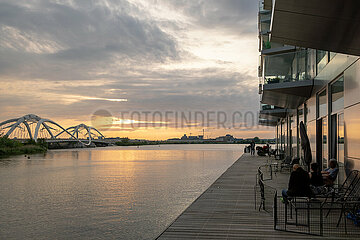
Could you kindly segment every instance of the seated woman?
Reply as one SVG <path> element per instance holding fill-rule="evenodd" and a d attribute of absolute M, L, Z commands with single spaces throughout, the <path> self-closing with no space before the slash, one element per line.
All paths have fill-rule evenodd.
<path fill-rule="evenodd" d="M 321 172 L 319 170 L 319 165 L 316 163 L 312 163 L 310 166 L 311 170 L 309 174 L 310 180 L 310 185 L 316 187 L 318 187 L 324 185 L 323 178 Z"/>
<path fill-rule="evenodd" d="M 325 188 L 323 179 L 322 175 L 320 171 L 319 165 L 316 163 L 312 163 L 310 166 L 311 170 L 309 174 L 310 180 L 310 186 L 314 194 L 314 195 L 318 195 L 326 193 L 327 189 Z"/>
<path fill-rule="evenodd" d="M 337 166 L 337 162 L 335 159 L 331 159 L 329 162 L 329 168 L 323 169 L 325 170 L 321 172 L 323 177 L 323 180 L 326 186 L 332 186 L 337 177 L 339 170 Z"/>

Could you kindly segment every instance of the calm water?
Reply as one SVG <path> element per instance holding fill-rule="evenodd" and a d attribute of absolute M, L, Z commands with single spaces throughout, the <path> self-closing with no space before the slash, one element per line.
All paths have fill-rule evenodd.
<path fill-rule="evenodd" d="M 222 174 L 243 152 L 243 145 L 161 145 L 163 146 L 121 147 L 114 147 L 90 149 L 60 150 L 53 150 L 45 154 L 33 155 L 28 159 L 23 156 L 18 156 L 0 160 L 0 239 L 151 239 L 155 237 L 161 232 L 188 206 Z"/>

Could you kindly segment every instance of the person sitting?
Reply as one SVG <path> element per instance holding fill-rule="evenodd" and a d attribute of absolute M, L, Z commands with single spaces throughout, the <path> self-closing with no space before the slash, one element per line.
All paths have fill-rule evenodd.
<path fill-rule="evenodd" d="M 282 190 L 282 195 L 284 200 L 287 201 L 288 197 L 310 197 L 313 195 L 312 191 L 310 187 L 310 178 L 308 173 L 302 168 L 301 168 L 299 164 L 294 164 L 292 173 L 291 173 L 287 190 L 285 189 Z"/>
<path fill-rule="evenodd" d="M 327 192 L 327 188 L 324 185 L 324 183 L 322 175 L 320 171 L 319 165 L 317 163 L 313 163 L 310 165 L 311 171 L 309 174 L 310 180 L 310 186 L 312 190 L 314 195 L 319 195 L 324 194 Z"/>
<path fill-rule="evenodd" d="M 310 185 L 314 186 L 315 187 L 323 186 L 324 184 L 322 175 L 320 171 L 319 170 L 319 165 L 316 163 L 312 163 L 310 166 L 311 170 L 309 174 L 310 180 Z"/>
<path fill-rule="evenodd" d="M 337 166 L 337 162 L 335 159 L 331 159 L 329 162 L 329 167 L 325 169 L 321 172 L 322 174 L 323 180 L 326 186 L 333 186 L 335 180 L 336 180 L 339 170 Z"/>

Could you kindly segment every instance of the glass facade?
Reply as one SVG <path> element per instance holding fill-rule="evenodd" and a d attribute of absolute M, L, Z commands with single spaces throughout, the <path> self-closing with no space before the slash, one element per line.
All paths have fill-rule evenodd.
<path fill-rule="evenodd" d="M 269 84 L 283 82 L 287 82 L 307 80 L 311 79 L 312 73 L 311 67 L 308 63 L 309 54 L 309 50 L 299 50 L 299 51 L 274 55 L 264 56 L 264 84 Z"/>
<path fill-rule="evenodd" d="M 321 72 L 328 62 L 328 52 L 326 51 L 321 50 L 317 50 L 316 58 L 317 70 L 317 74 L 319 74 Z"/>
<path fill-rule="evenodd" d="M 334 112 L 345 109 L 344 108 L 344 77 L 341 77 L 331 85 L 331 111 Z"/>
<path fill-rule="evenodd" d="M 281 129 L 280 142 L 281 150 L 285 150 L 285 136 L 286 138 L 285 131 L 285 125 L 283 121 L 281 124 Z"/>
<path fill-rule="evenodd" d="M 326 89 L 322 91 L 318 96 L 317 106 L 318 112 L 318 117 L 322 117 L 326 115 L 327 113 L 327 100 Z"/>
<path fill-rule="evenodd" d="M 296 122 L 297 117 L 296 115 L 289 118 L 290 123 L 291 135 L 291 140 L 290 138 L 291 143 L 292 155 L 294 157 L 298 156 L 297 149 L 298 149 L 297 146 L 297 120 Z"/>
<path fill-rule="evenodd" d="M 345 178 L 346 174 L 345 176 L 344 159 L 344 142 L 345 137 L 344 132 L 344 114 L 342 113 L 338 115 L 337 126 L 337 158 L 339 165 L 339 169 L 341 170 L 339 173 L 339 181 L 342 182 Z"/>
<path fill-rule="evenodd" d="M 346 176 L 344 169 L 345 167 L 347 175 L 352 169 L 360 169 L 360 96 L 359 92 L 360 86 L 360 61 L 358 57 L 328 51 L 304 48 L 297 46 L 275 50 L 275 42 L 269 42 L 269 19 L 273 20 L 271 7 L 265 11 L 263 7 L 259 11 L 259 33 L 261 49 L 261 72 L 262 102 L 272 104 L 277 104 L 283 107 L 287 106 L 292 109 L 281 115 L 277 128 L 277 139 L 279 139 L 279 146 L 288 155 L 302 157 L 301 142 L 299 131 L 299 123 L 303 120 L 310 142 L 313 162 L 318 162 L 322 168 L 327 168 L 329 159 L 334 158 L 338 161 L 340 169 L 338 177 L 339 183 L 343 181 Z M 304 91 L 313 83 L 313 87 L 307 95 Z M 272 109 L 272 106 L 265 106 L 261 109 Z M 298 91 L 303 91 L 301 96 Z M 266 91 L 271 94 L 265 95 Z M 298 100 L 295 104 L 293 99 Z M 276 41 L 274 37 L 271 41 Z M 265 84 L 275 84 L 270 86 Z M 306 80 L 314 80 L 313 82 Z M 279 97 L 275 94 L 279 93 Z"/>
<path fill-rule="evenodd" d="M 328 167 L 328 163 L 329 159 L 334 158 L 338 160 L 340 168 L 343 169 L 344 163 L 344 107 L 344 77 L 342 76 L 332 83 L 328 84 L 326 88 L 320 91 L 317 96 L 312 98 L 307 101 L 310 107 L 316 114 L 304 116 L 307 110 L 307 104 L 301 105 L 297 110 L 296 114 L 283 119 L 282 128 L 282 147 L 286 152 L 287 155 L 297 156 L 301 158 L 303 155 L 301 148 L 301 141 L 299 131 L 299 124 L 302 120 L 306 125 L 312 153 L 313 157 L 313 161 L 317 161 L 321 164 L 323 169 Z M 343 180 L 344 173 L 342 172 L 339 176 L 339 181 Z"/>
<path fill-rule="evenodd" d="M 303 156 L 303 151 L 301 149 L 301 139 L 299 127 L 297 129 L 297 139 L 298 147 L 297 145 L 298 151 L 297 149 L 298 157 L 302 158 Z M 304 124 L 306 124 L 304 120 L 304 109 L 303 107 L 298 109 L 298 127 L 300 123 L 302 120 Z"/>
<path fill-rule="evenodd" d="M 288 153 L 287 149 L 288 143 L 288 134 L 287 121 L 284 121 L 283 126 L 283 143 L 284 143 L 283 148 L 285 151 L 287 155 Z"/>
<path fill-rule="evenodd" d="M 328 138 L 328 129 L 327 118 L 325 117 L 323 118 L 322 119 L 322 162 L 323 168 L 327 168 L 328 164 L 328 144 L 327 146 Z"/>
<path fill-rule="evenodd" d="M 330 52 L 329 55 L 329 59 L 330 61 L 335 57 L 337 53 L 333 52 Z"/>
<path fill-rule="evenodd" d="M 299 46 L 289 46 L 285 48 L 275 49 L 275 42 L 286 43 L 279 36 L 275 37 L 276 24 L 282 21 L 283 25 L 288 20 L 278 15 L 271 16 L 271 10 L 276 11 L 283 10 L 281 6 L 274 5 L 274 1 L 261 2 L 270 6 L 265 12 L 264 8 L 260 9 L 260 43 L 263 47 L 261 51 L 261 72 L 262 102 L 292 108 L 280 115 L 277 110 L 276 114 L 279 118 L 277 137 L 281 143 L 281 148 L 290 156 L 302 158 L 301 141 L 299 130 L 299 123 L 304 121 L 310 142 L 313 162 L 318 162 L 322 168 L 327 168 L 329 159 L 335 158 L 338 162 L 340 169 L 338 180 L 340 184 L 352 169 L 360 169 L 360 93 L 360 60 L 357 54 L 353 56 L 346 54 L 338 54 L 334 52 L 338 47 L 326 48 L 319 45 L 306 44 Z M 329 51 L 305 48 L 316 46 L 321 49 L 328 49 Z M 273 31 L 273 37 L 269 43 L 269 30 Z M 271 20 L 269 29 L 269 15 Z M 263 106 L 264 110 L 270 106 Z"/>
<path fill-rule="evenodd" d="M 316 159 L 316 121 L 310 121 L 312 122 L 307 122 L 307 133 L 309 138 L 310 144 L 313 160 L 314 162 Z"/>

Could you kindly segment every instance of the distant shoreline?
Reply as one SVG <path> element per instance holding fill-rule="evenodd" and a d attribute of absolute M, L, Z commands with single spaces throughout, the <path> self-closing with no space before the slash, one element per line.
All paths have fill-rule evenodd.
<path fill-rule="evenodd" d="M 181 144 L 249 144 L 252 142 L 223 142 L 209 141 L 203 142 L 199 141 L 187 142 L 183 141 L 176 142 L 158 141 L 141 141 L 137 142 L 116 142 L 115 145 L 118 146 L 135 146 L 154 145 L 162 145 Z M 268 142 L 257 142 L 254 144 L 265 144 Z M 271 144 L 275 144 L 273 143 L 268 143 Z"/>
<path fill-rule="evenodd" d="M 131 142 L 127 143 L 117 142 L 116 141 L 115 146 L 137 146 L 156 145 L 173 145 L 180 144 L 178 145 L 187 144 L 216 144 L 214 145 L 223 144 L 239 144 L 246 145 L 251 143 L 232 142 Z M 258 144 L 267 144 L 265 143 L 255 143 Z M 272 144 L 274 143 L 269 143 Z"/>

